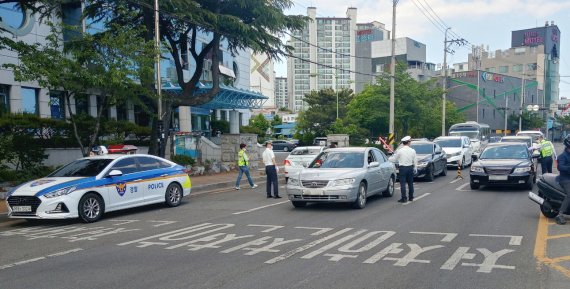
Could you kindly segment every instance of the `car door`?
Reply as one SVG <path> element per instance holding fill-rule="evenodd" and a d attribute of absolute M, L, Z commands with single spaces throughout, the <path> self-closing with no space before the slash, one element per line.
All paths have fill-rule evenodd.
<path fill-rule="evenodd" d="M 436 172 L 441 172 L 444 168 L 445 165 L 446 167 L 446 160 L 445 160 L 442 148 L 437 144 L 434 143 L 434 164 L 436 168 Z"/>
<path fill-rule="evenodd" d="M 373 152 L 376 159 L 379 162 L 380 166 L 380 173 L 379 190 L 381 191 L 387 188 L 389 180 L 390 180 L 392 173 L 393 169 L 392 171 L 393 166 L 391 162 L 389 162 L 387 158 L 381 151 L 377 149 L 373 149 Z"/>
<path fill-rule="evenodd" d="M 169 181 L 167 172 L 163 169 L 161 169 L 160 161 L 156 158 L 145 156 L 139 156 L 135 158 L 139 166 L 139 170 L 141 175 L 140 188 L 144 194 L 144 198 L 145 202 L 155 202 L 159 200 L 164 200 L 166 191 Z"/>
<path fill-rule="evenodd" d="M 273 149 L 274 151 L 278 150 L 282 150 L 283 148 L 283 142 L 281 141 L 273 141 L 272 146 L 273 144 Z"/>
<path fill-rule="evenodd" d="M 465 153 L 464 153 L 466 161 L 469 164 L 471 164 L 472 160 L 473 150 L 473 146 L 472 146 L 469 138 L 468 137 L 464 137 L 463 140 L 463 145 Z"/>
<path fill-rule="evenodd" d="M 122 172 L 122 175 L 118 176 L 106 176 L 111 179 L 111 184 L 108 186 L 110 203 L 105 205 L 110 209 L 119 209 L 133 206 L 144 201 L 144 193 L 140 188 L 140 183 L 141 178 L 138 172 L 138 167 L 133 157 L 126 157 L 119 160 L 111 166 L 111 168 L 107 171 L 107 175 L 114 170 L 118 170 Z"/>
<path fill-rule="evenodd" d="M 366 178 L 368 182 L 368 192 L 371 193 L 376 192 L 379 190 L 381 181 L 381 170 L 380 166 L 372 167 L 368 167 L 370 164 L 377 161 L 375 156 L 371 149 L 368 149 L 365 153 L 366 157 L 365 162 L 365 166 L 367 167 L 366 174 Z"/>

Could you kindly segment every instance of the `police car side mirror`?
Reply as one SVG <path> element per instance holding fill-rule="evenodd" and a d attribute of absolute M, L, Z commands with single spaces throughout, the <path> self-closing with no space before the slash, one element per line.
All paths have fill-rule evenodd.
<path fill-rule="evenodd" d="M 121 176 L 123 175 L 122 171 L 118 170 L 111 170 L 107 176 L 110 177 L 114 177 Z"/>

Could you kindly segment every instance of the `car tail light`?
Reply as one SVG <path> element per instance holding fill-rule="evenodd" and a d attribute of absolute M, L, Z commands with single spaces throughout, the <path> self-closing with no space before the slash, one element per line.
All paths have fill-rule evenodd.
<path fill-rule="evenodd" d="M 284 165 L 287 166 L 291 166 L 291 162 L 290 161 L 286 159 L 285 161 L 284 159 Z"/>

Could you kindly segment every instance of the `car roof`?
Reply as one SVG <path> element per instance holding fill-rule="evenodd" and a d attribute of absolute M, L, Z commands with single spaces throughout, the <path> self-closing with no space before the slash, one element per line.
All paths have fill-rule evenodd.
<path fill-rule="evenodd" d="M 343 147 L 341 148 L 329 148 L 325 150 L 328 152 L 363 152 L 367 149 L 370 148 L 374 148 L 372 147 Z"/>
<path fill-rule="evenodd" d="M 540 131 L 534 130 L 528 130 L 524 131 L 520 131 L 517 133 L 517 137 L 520 134 L 538 134 L 542 135 L 544 134 Z"/>
<path fill-rule="evenodd" d="M 517 136 L 503 136 L 502 139 L 532 139 L 532 137 L 528 135 L 521 135 Z"/>
<path fill-rule="evenodd" d="M 100 155 L 85 157 L 79 159 L 110 159 L 114 160 L 123 157 L 142 157 L 140 156 L 148 157 L 159 158 L 153 155 L 143 154 L 106 154 L 104 155 Z"/>
<path fill-rule="evenodd" d="M 433 146 L 434 142 L 426 140 L 422 140 L 420 141 L 413 141 L 411 142 L 412 146 L 414 144 L 432 144 Z"/>
<path fill-rule="evenodd" d="M 445 139 L 454 139 L 469 138 L 466 136 L 441 136 L 439 137 L 438 137 L 434 140 Z"/>
<path fill-rule="evenodd" d="M 516 146 L 521 145 L 526 147 L 527 145 L 526 143 L 522 142 L 497 142 L 493 143 L 489 143 L 486 147 L 486 148 L 490 147 L 505 146 Z"/>
<path fill-rule="evenodd" d="M 323 148 L 323 146 L 299 146 L 294 149 L 295 150 L 300 150 L 313 149 L 318 150 Z"/>

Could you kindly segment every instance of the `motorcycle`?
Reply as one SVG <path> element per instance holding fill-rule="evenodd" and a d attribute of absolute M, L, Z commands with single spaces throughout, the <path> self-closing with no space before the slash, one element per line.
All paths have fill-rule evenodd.
<path fill-rule="evenodd" d="M 538 195 L 530 191 L 528 196 L 531 200 L 540 205 L 541 212 L 545 217 L 549 218 L 553 218 L 557 216 L 559 212 L 562 202 L 566 195 L 563 189 L 557 181 L 556 179 L 558 175 L 551 173 L 546 173 L 541 176 L 537 183 L 538 191 Z"/>

